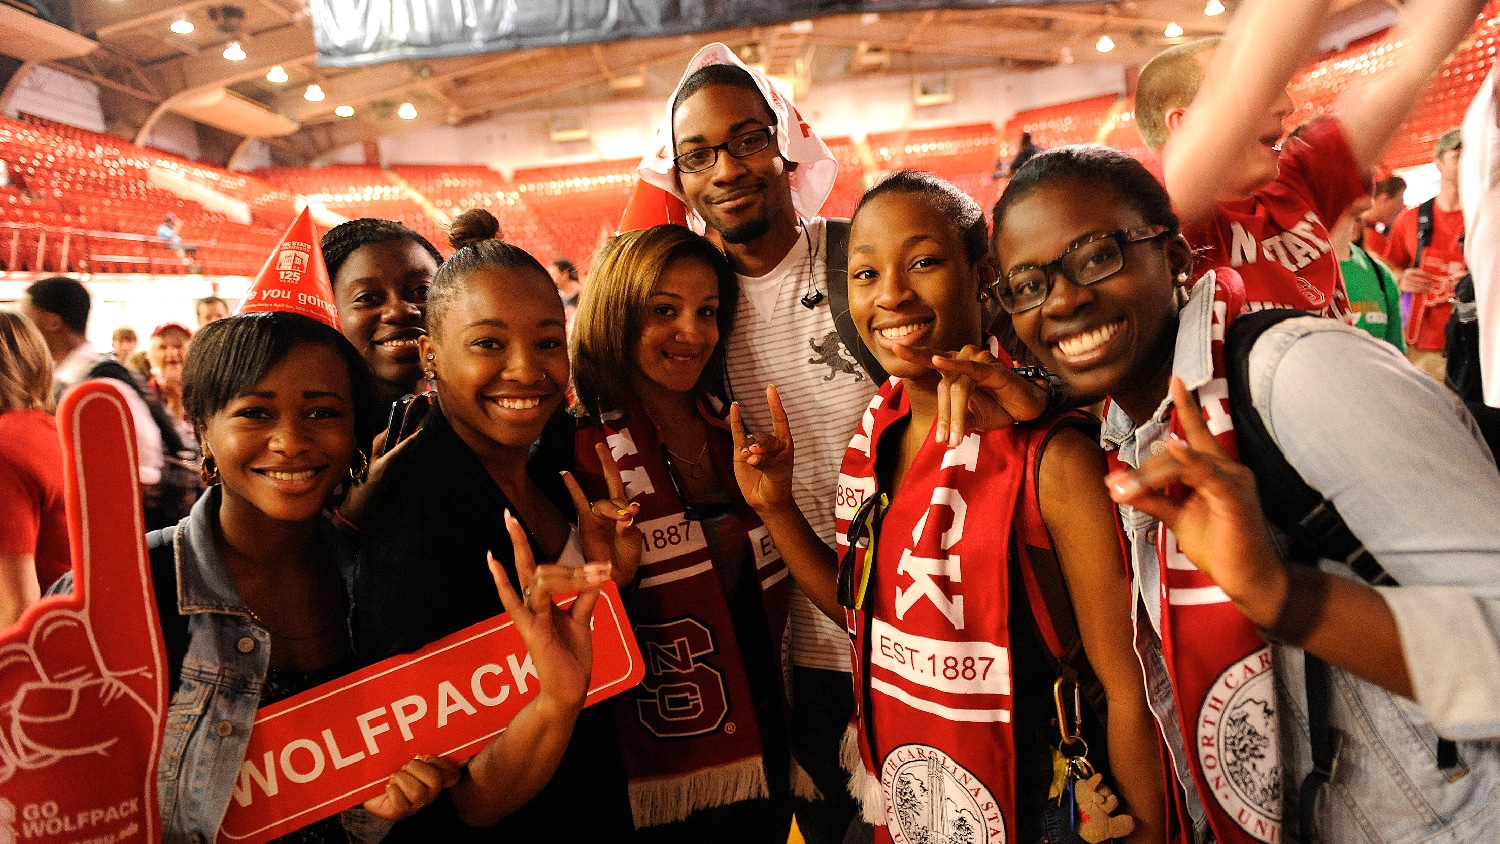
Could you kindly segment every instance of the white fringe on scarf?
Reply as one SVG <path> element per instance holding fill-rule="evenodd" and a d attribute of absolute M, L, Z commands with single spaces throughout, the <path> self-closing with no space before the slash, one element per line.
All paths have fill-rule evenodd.
<path fill-rule="evenodd" d="M 862 821 L 873 825 L 882 826 L 886 824 L 886 814 L 881 784 L 877 776 L 866 770 L 859 748 L 858 734 L 854 725 L 850 725 L 842 738 L 840 748 L 840 764 L 849 775 L 849 792 L 861 808 Z"/>
<path fill-rule="evenodd" d="M 823 800 L 823 795 L 810 775 L 794 757 L 790 765 L 790 789 L 793 796 L 810 801 Z"/>
<path fill-rule="evenodd" d="M 629 791 L 635 827 L 641 829 L 681 821 L 696 811 L 769 796 L 767 780 L 761 759 L 757 757 L 706 769 L 684 776 L 630 782 Z"/>

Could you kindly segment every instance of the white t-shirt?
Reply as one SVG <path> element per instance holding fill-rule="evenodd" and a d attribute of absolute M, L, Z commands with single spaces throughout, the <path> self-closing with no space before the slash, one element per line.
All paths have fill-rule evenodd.
<path fill-rule="evenodd" d="M 741 292 L 736 310 L 734 330 L 727 344 L 727 366 L 732 394 L 740 402 L 748 431 L 772 431 L 765 387 L 775 384 L 786 410 L 796 450 L 793 496 L 814 530 L 830 548 L 835 546 L 834 500 L 841 461 L 865 409 L 878 388 L 838 339 L 827 294 L 826 228 L 822 217 L 805 221 L 805 233 L 775 269 L 760 278 L 739 277 Z M 850 671 L 848 634 L 794 587 L 791 608 L 791 661 L 796 666 Z M 814 288 L 826 294 L 814 308 L 806 308 L 800 300 Z"/>
<path fill-rule="evenodd" d="M 143 485 L 160 484 L 164 463 L 164 450 L 161 434 L 145 402 L 137 392 L 128 385 L 122 385 L 122 392 L 131 412 L 136 437 L 139 481 Z M 60 388 L 59 397 L 85 379 L 102 356 L 91 343 L 85 342 L 73 350 L 57 366 L 54 373 L 55 385 Z"/>
<path fill-rule="evenodd" d="M 1485 404 L 1500 408 L 1500 130 L 1497 126 L 1494 86 L 1498 66 L 1481 85 L 1463 123 L 1464 150 L 1460 162 L 1460 193 L 1466 228 L 1465 259 L 1474 281 L 1479 334 L 1480 366 Z"/>

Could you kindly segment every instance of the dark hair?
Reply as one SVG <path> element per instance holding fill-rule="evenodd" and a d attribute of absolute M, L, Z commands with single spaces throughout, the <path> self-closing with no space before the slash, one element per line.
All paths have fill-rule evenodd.
<path fill-rule="evenodd" d="M 1147 224 L 1165 226 L 1167 238 L 1175 236 L 1181 231 L 1179 221 L 1172 209 L 1170 198 L 1161 183 L 1139 162 L 1128 154 L 1099 145 L 1070 145 L 1045 150 L 1037 154 L 1013 178 L 993 208 L 994 245 L 998 245 L 998 236 L 1010 207 L 1047 183 L 1061 179 L 1078 181 L 1099 192 L 1136 209 Z"/>
<path fill-rule="evenodd" d="M 455 252 L 439 268 L 428 291 L 427 306 L 427 322 L 429 334 L 436 335 L 443 314 L 461 289 L 464 278 L 472 273 L 486 269 L 534 270 L 555 296 L 555 287 L 542 264 L 523 249 L 504 241 L 498 220 L 485 209 L 472 209 L 459 215 L 451 224 L 448 239 Z"/>
<path fill-rule="evenodd" d="M 375 386 L 368 365 L 349 341 L 337 330 L 318 320 L 290 312 L 268 311 L 248 313 L 213 322 L 201 329 L 189 347 L 183 370 L 183 407 L 200 437 L 209 419 L 236 398 L 250 391 L 299 344 L 312 344 L 333 350 L 346 364 L 350 378 L 356 442 L 367 443 L 373 439 L 379 421 L 370 410 L 375 401 Z"/>
<path fill-rule="evenodd" d="M 91 305 L 91 297 L 87 289 L 80 281 L 64 276 L 55 276 L 40 280 L 30 285 L 25 292 L 34 308 L 58 316 L 73 333 L 80 335 L 86 334 Z"/>
<path fill-rule="evenodd" d="M 356 251 L 363 246 L 402 240 L 410 240 L 420 245 L 433 259 L 437 266 L 444 262 L 438 249 L 422 235 L 399 222 L 373 218 L 361 218 L 348 221 L 332 228 L 321 238 L 320 245 L 330 280 L 335 281 L 342 265 Z"/>
<path fill-rule="evenodd" d="M 551 262 L 551 266 L 563 273 L 572 281 L 577 281 L 579 277 L 578 271 L 576 265 L 570 260 L 566 258 L 557 258 Z"/>
<path fill-rule="evenodd" d="M 1374 183 L 1372 196 L 1393 196 L 1405 194 L 1407 182 L 1400 176 L 1391 175 Z"/>
<path fill-rule="evenodd" d="M 987 226 L 981 206 L 971 197 L 949 182 L 929 172 L 909 169 L 899 169 L 891 173 L 862 196 L 852 216 L 857 219 L 861 211 L 869 202 L 883 195 L 893 193 L 923 196 L 941 216 L 950 221 L 965 247 L 965 255 L 971 266 L 981 263 L 990 251 Z"/>
<path fill-rule="evenodd" d="M 745 68 L 730 64 L 712 64 L 701 68 L 689 76 L 681 85 L 673 99 L 671 113 L 674 117 L 682 102 L 706 87 L 720 85 L 739 88 L 754 92 L 774 121 L 775 113 L 765 99 L 754 79 Z"/>
<path fill-rule="evenodd" d="M 604 246 L 594 258 L 590 280 L 581 295 L 571 335 L 572 372 L 577 403 L 585 414 L 597 417 L 606 409 L 618 409 L 620 392 L 628 389 L 627 375 L 633 363 L 633 349 L 642 332 L 643 312 L 663 273 L 676 260 L 704 261 L 717 276 L 719 301 L 717 317 L 719 340 L 694 388 L 701 393 L 708 393 L 721 384 L 725 344 L 733 328 L 733 317 L 738 294 L 738 280 L 726 257 L 708 241 L 682 226 L 667 224 L 619 235 Z"/>

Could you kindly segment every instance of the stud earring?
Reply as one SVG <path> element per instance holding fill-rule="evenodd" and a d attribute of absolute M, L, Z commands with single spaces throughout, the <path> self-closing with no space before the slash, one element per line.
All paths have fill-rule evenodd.
<path fill-rule="evenodd" d="M 426 355 L 426 358 L 429 362 L 434 360 L 434 353 L 430 353 Z"/>
<path fill-rule="evenodd" d="M 1186 285 L 1189 279 L 1189 275 L 1185 270 L 1176 274 L 1176 281 L 1178 285 Z"/>
<path fill-rule="evenodd" d="M 218 482 L 218 471 L 214 457 L 211 454 L 205 453 L 200 462 L 200 477 L 205 487 L 210 486 Z"/>

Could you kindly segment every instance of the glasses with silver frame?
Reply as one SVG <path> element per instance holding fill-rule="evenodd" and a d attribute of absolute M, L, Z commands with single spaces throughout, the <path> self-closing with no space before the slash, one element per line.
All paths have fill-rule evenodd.
<path fill-rule="evenodd" d="M 689 174 L 708 170 L 716 165 L 721 150 L 738 159 L 746 158 L 767 149 L 772 144 L 775 134 L 775 126 L 767 126 L 738 135 L 721 144 L 702 147 L 678 155 L 673 159 L 678 172 Z"/>
<path fill-rule="evenodd" d="M 1077 286 L 1089 286 L 1117 274 L 1125 265 L 1125 248 L 1130 244 L 1157 239 L 1169 231 L 1166 226 L 1152 225 L 1091 235 L 1071 246 L 1058 258 L 1041 265 L 1030 264 L 1014 267 L 991 286 L 1002 306 L 1012 315 L 1040 306 L 1050 294 L 1055 277 L 1060 273 Z"/>

